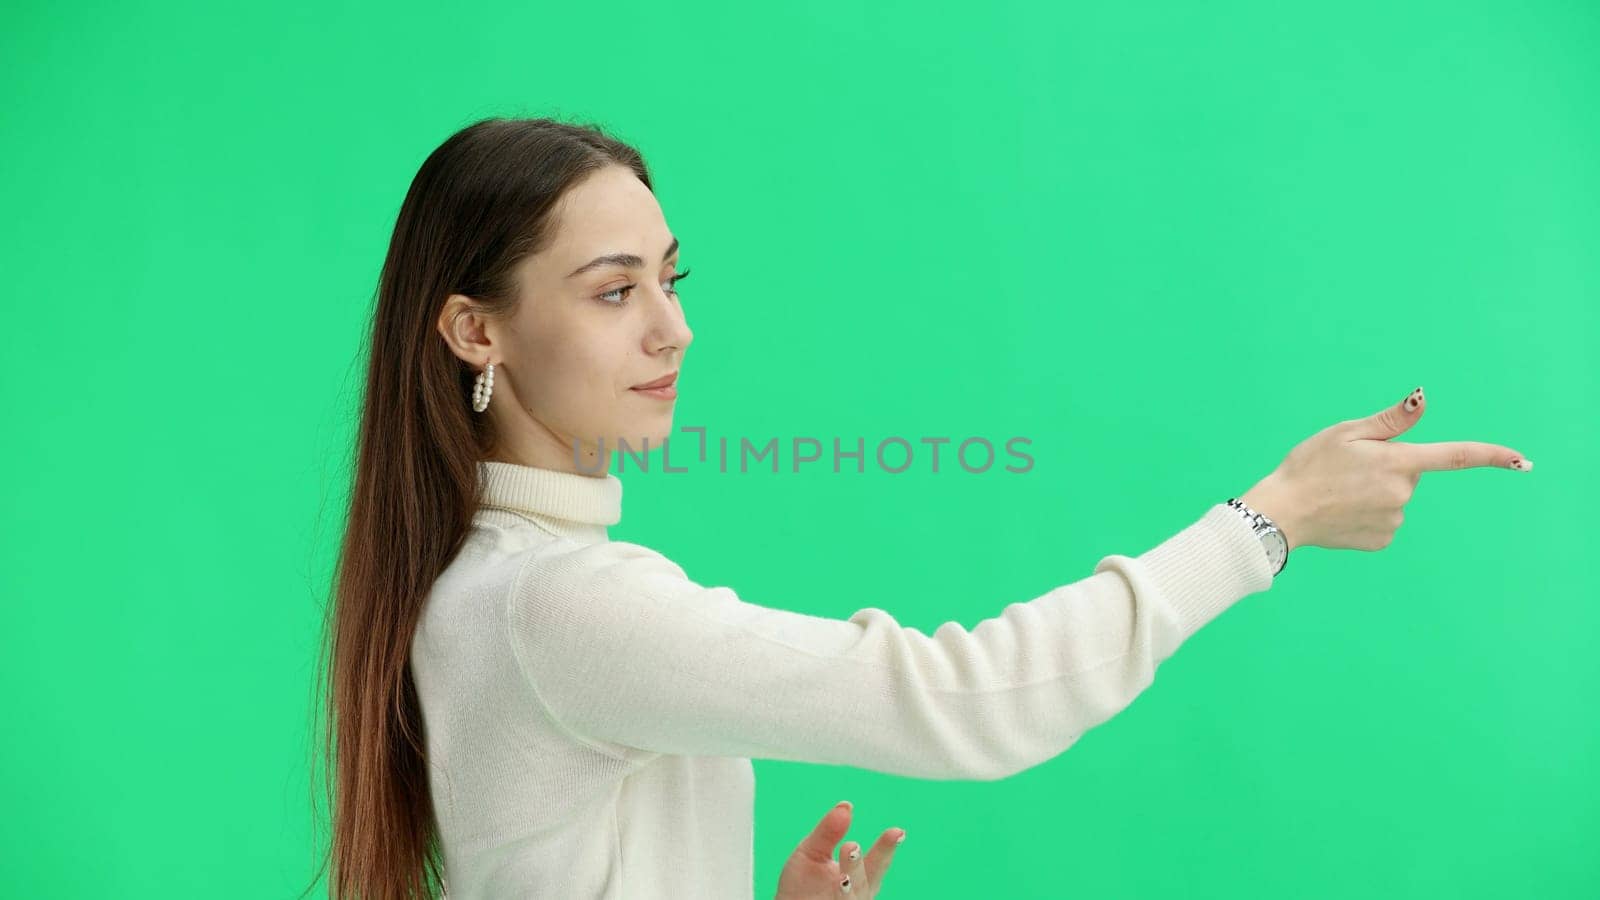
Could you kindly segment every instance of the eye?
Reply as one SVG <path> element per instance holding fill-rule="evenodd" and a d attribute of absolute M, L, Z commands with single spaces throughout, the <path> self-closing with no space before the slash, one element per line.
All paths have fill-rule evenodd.
<path fill-rule="evenodd" d="M 623 296 L 624 292 L 630 291 L 637 286 L 633 284 L 629 284 L 603 293 L 596 298 L 605 303 L 618 306 L 624 305 L 629 301 Z M 667 280 L 668 286 L 668 293 L 676 297 L 677 293 L 676 284 L 689 275 L 690 269 L 676 273 Z M 606 299 L 614 295 L 618 298 L 614 300 Z"/>
<path fill-rule="evenodd" d="M 676 287 L 677 283 L 687 277 L 690 272 L 689 268 L 683 271 L 675 273 L 673 277 L 669 279 L 671 286 L 668 291 L 676 297 L 677 291 Z"/>

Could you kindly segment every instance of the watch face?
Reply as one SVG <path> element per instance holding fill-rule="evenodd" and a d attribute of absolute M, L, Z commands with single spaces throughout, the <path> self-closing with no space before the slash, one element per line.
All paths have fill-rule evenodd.
<path fill-rule="evenodd" d="M 1270 559 L 1275 569 L 1280 567 L 1287 554 L 1287 545 L 1282 533 L 1274 529 L 1265 533 L 1262 537 Z"/>

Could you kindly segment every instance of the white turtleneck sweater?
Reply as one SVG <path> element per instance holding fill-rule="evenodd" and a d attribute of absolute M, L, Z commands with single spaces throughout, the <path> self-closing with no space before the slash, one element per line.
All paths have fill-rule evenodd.
<path fill-rule="evenodd" d="M 753 893 L 753 758 L 836 764 L 925 779 L 998 780 L 1051 759 L 1128 705 L 1152 682 L 1157 665 L 1234 602 L 1273 584 L 1265 550 L 1239 515 L 1219 502 L 1168 539 L 1138 556 L 1108 555 L 1087 577 L 1002 609 L 969 630 L 949 621 L 929 635 L 898 624 L 891 611 L 869 605 L 841 620 L 763 606 L 724 586 L 702 586 L 658 551 L 609 538 L 606 527 L 620 521 L 622 482 L 613 474 L 595 477 L 493 461 L 479 463 L 483 492 L 467 541 L 432 588 L 410 651 L 425 724 L 430 776 L 450 900 L 499 898 L 751 900 Z M 794 822 L 796 843 L 813 823 Z"/>

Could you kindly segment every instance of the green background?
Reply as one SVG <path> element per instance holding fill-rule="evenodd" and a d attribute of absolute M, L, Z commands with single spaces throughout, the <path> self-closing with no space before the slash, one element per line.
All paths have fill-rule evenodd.
<path fill-rule="evenodd" d="M 1027 474 L 931 472 L 625 474 L 625 516 L 611 537 L 648 544 L 753 602 L 835 617 L 873 605 L 928 633 L 1085 577 L 1105 554 L 1142 552 L 1272 470 L 1293 444 L 1330 423 L 1375 412 L 1422 384 L 1431 410 L 1401 441 L 1482 440 L 1512 445 L 1537 463 L 1531 474 L 1485 469 L 1425 475 L 1394 543 L 1381 553 L 1298 549 L 1277 586 L 1232 608 L 1161 666 L 1154 686 L 1060 757 L 1003 782 L 929 782 L 846 768 L 757 761 L 756 897 L 770 897 L 784 857 L 837 799 L 856 803 L 855 840 L 906 827 L 884 897 L 1580 897 L 1600 893 L 1600 669 L 1594 532 L 1600 197 L 1600 8 L 1590 2 L 987 4 L 614 4 L 373 5 L 55 4 L 34 1 L 5 12 L 1 263 L 9 296 L 3 355 L 7 472 L 0 672 L 10 704 L 0 786 L 8 897 L 285 897 L 299 892 L 322 846 L 308 801 L 309 695 L 323 598 L 337 540 L 369 302 L 399 202 L 422 159 L 451 132 L 484 115 L 550 115 L 605 124 L 645 152 L 692 278 L 681 293 L 696 339 L 684 369 L 676 423 L 734 436 L 1029 438 L 1036 465 Z"/>

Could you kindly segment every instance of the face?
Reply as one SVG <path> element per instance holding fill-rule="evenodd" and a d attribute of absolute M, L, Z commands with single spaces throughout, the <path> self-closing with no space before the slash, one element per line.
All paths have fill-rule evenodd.
<path fill-rule="evenodd" d="M 692 336 L 676 296 L 678 245 L 652 192 L 628 168 L 615 164 L 596 171 L 566 193 L 554 211 L 556 237 L 548 248 L 522 261 L 518 271 L 521 299 L 510 320 L 480 319 L 484 344 L 470 347 L 479 370 L 491 359 L 496 363 L 489 411 L 499 440 L 498 459 L 593 475 L 605 473 L 605 460 L 625 442 L 633 452 L 659 448 L 671 432 L 675 399 L 638 391 L 635 387 L 678 372 Z M 638 259 L 604 259 L 621 255 Z"/>

